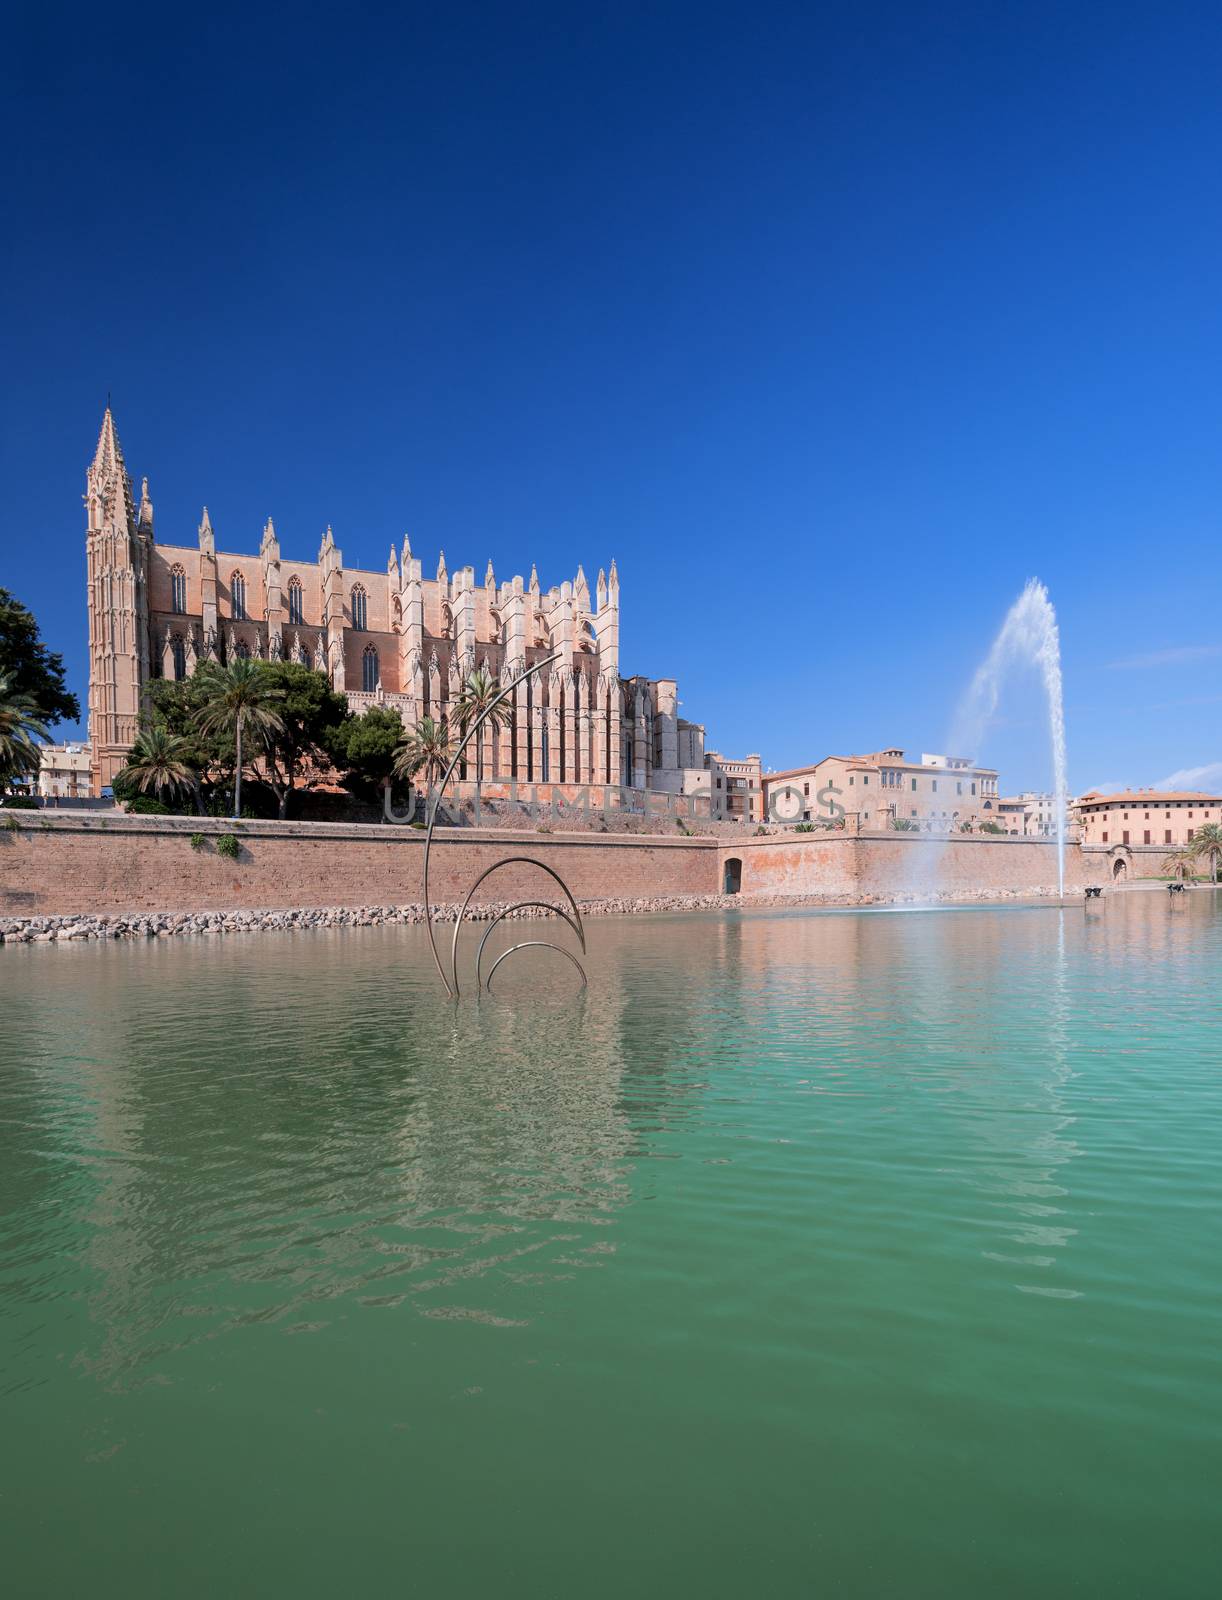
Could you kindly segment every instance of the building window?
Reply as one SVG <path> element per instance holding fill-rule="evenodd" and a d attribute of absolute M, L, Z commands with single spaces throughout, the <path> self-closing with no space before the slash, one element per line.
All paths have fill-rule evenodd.
<path fill-rule="evenodd" d="M 1168 829 L 1164 831 L 1164 843 L 1168 845 L 1172 844 L 1172 831 Z"/>
<path fill-rule="evenodd" d="M 362 686 L 364 691 L 369 692 L 375 691 L 378 685 L 379 674 L 378 655 L 374 646 L 369 644 L 363 652 L 362 663 Z"/>
<path fill-rule="evenodd" d="M 911 779 L 911 788 L 912 792 L 916 792 L 917 788 L 917 781 L 915 777 Z M 915 812 L 912 814 L 915 815 Z"/>
<path fill-rule="evenodd" d="M 175 565 L 171 573 L 171 591 L 172 611 L 176 614 L 184 614 L 187 608 L 186 603 L 186 575 L 184 569 L 179 565 Z"/>
<path fill-rule="evenodd" d="M 1143 842 L 1148 846 L 1151 842 L 1151 834 L 1149 829 L 1143 831 Z"/>
<path fill-rule="evenodd" d="M 301 582 L 295 577 L 289 582 L 288 591 L 289 623 L 299 625 L 303 623 L 303 592 Z"/>
<path fill-rule="evenodd" d="M 1129 830 L 1122 830 L 1122 844 L 1128 845 L 1130 841 Z"/>
<path fill-rule="evenodd" d="M 352 626 L 356 631 L 367 631 L 367 596 L 362 586 L 358 585 L 353 588 L 351 596 Z"/>
<path fill-rule="evenodd" d="M 1101 842 L 1105 843 L 1109 843 L 1109 836 L 1108 831 L 1104 830 L 1101 834 Z"/>
<path fill-rule="evenodd" d="M 247 620 L 246 582 L 242 574 L 235 572 L 230 577 L 232 616 L 238 620 Z"/>
<path fill-rule="evenodd" d="M 868 786 L 869 780 L 868 774 L 863 775 L 863 785 Z"/>
<path fill-rule="evenodd" d="M 239 640 L 236 645 L 236 655 L 239 659 L 246 660 L 250 659 L 250 651 L 249 644 L 244 640 Z"/>
<path fill-rule="evenodd" d="M 810 791 L 810 786 L 808 781 L 803 784 L 803 793 L 805 797 L 809 797 Z"/>
<path fill-rule="evenodd" d="M 934 778 L 931 782 L 931 788 L 933 793 L 938 793 L 938 781 Z"/>
<path fill-rule="evenodd" d="M 186 676 L 186 656 L 185 643 L 181 635 L 174 635 L 172 642 L 172 654 L 175 680 L 182 681 Z"/>
<path fill-rule="evenodd" d="M 1187 841 L 1192 842 L 1194 835 L 1194 829 L 1188 827 L 1186 834 Z"/>

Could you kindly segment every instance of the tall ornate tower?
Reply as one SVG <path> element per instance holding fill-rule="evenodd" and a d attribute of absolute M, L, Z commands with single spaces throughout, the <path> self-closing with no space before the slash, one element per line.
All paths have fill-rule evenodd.
<path fill-rule="evenodd" d="M 95 794 L 112 781 L 136 735 L 148 668 L 149 629 L 148 586 L 152 536 L 151 521 L 137 525 L 132 490 L 111 410 L 107 405 L 94 459 L 88 471 L 85 499 L 87 515 L 88 618 L 90 653 L 88 712 L 92 786 Z"/>

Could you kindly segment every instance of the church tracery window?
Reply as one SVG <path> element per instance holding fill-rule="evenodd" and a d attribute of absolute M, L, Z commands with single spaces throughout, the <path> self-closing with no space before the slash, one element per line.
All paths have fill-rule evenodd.
<path fill-rule="evenodd" d="M 290 580 L 288 587 L 288 598 L 289 620 L 290 624 L 299 625 L 303 623 L 303 590 L 299 579 L 295 577 Z"/>
<path fill-rule="evenodd" d="M 246 580 L 240 572 L 233 572 L 230 582 L 232 613 L 235 620 L 247 620 Z"/>
<path fill-rule="evenodd" d="M 182 681 L 186 676 L 186 646 L 182 635 L 176 633 L 171 642 L 171 647 L 175 681 Z"/>
<path fill-rule="evenodd" d="M 355 630 L 362 631 L 367 631 L 367 597 L 364 588 L 359 584 L 353 587 L 351 596 L 352 625 Z"/>
<path fill-rule="evenodd" d="M 187 607 L 186 599 L 187 593 L 186 576 L 185 571 L 181 565 L 176 564 L 171 571 L 171 609 L 176 614 L 185 614 Z"/>
<path fill-rule="evenodd" d="M 377 689 L 379 678 L 379 665 L 377 649 L 371 644 L 364 649 L 362 660 L 362 689 L 367 692 L 372 692 Z"/>

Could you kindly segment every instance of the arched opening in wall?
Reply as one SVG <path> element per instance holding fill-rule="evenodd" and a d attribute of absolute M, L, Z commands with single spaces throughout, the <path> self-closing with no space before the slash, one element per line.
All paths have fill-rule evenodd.
<path fill-rule="evenodd" d="M 365 648 L 362 657 L 362 687 L 365 692 L 373 692 L 377 689 L 380 676 L 378 654 L 376 649 L 372 644 Z"/>
<path fill-rule="evenodd" d="M 351 606 L 352 626 L 355 631 L 367 631 L 367 595 L 362 585 L 356 584 L 351 591 Z"/>
<path fill-rule="evenodd" d="M 177 563 L 171 570 L 171 593 L 172 611 L 176 614 L 185 614 L 187 607 L 186 575 L 184 568 Z"/>
<path fill-rule="evenodd" d="M 742 878 L 742 862 L 740 858 L 731 857 L 726 859 L 724 864 L 723 881 L 723 893 L 728 895 L 740 893 Z"/>
<path fill-rule="evenodd" d="M 232 617 L 237 620 L 247 620 L 246 580 L 241 573 L 235 571 L 231 576 L 230 582 L 231 604 Z"/>
<path fill-rule="evenodd" d="M 303 609 L 303 591 L 301 582 L 294 576 L 290 581 L 288 587 L 288 597 L 289 619 L 290 624 L 299 625 L 304 622 Z"/>
<path fill-rule="evenodd" d="M 1118 859 L 1113 863 L 1112 874 L 1114 881 L 1121 881 L 1125 879 L 1127 875 L 1127 862 L 1122 859 Z"/>
<path fill-rule="evenodd" d="M 175 681 L 181 681 L 186 678 L 186 648 L 184 638 L 180 635 L 174 635 L 172 642 L 172 656 Z"/>

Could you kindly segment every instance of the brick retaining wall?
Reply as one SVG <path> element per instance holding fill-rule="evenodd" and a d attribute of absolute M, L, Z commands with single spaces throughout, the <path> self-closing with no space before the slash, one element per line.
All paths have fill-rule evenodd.
<path fill-rule="evenodd" d="M 246 822 L 239 827 L 209 819 L 13 815 L 17 828 L 0 827 L 0 916 L 115 915 L 140 912 L 399 905 L 421 901 L 424 835 L 417 829 L 382 825 Z M 461 900 L 480 871 L 512 855 L 529 854 L 556 868 L 579 900 L 704 895 L 720 892 L 728 859 L 742 861 L 742 894 L 817 896 L 850 902 L 915 897 L 929 889 L 955 898 L 1056 892 L 1056 847 L 1040 841 L 964 836 L 937 842 L 911 835 L 777 834 L 728 842 L 723 839 L 468 829 L 437 830 L 429 893 L 434 905 Z M 1066 853 L 1066 892 L 1111 882 L 1111 853 L 1070 845 Z M 552 881 L 532 868 L 512 866 L 495 875 L 479 898 L 503 901 L 536 892 L 549 899 Z M 241 843 L 237 861 L 217 855 L 216 839 L 233 830 Z M 1132 861 L 1136 873 L 1156 871 L 1152 863 Z M 192 849 L 193 833 L 205 835 L 204 848 Z"/>

